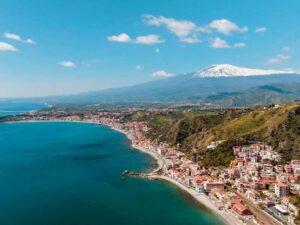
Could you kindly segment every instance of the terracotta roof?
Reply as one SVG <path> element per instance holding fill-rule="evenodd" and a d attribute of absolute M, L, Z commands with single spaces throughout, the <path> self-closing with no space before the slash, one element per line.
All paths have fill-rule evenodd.
<path fill-rule="evenodd" d="M 234 205 L 235 209 L 236 209 L 240 212 L 244 212 L 248 210 L 248 208 L 244 205 L 241 203 L 235 203 Z"/>

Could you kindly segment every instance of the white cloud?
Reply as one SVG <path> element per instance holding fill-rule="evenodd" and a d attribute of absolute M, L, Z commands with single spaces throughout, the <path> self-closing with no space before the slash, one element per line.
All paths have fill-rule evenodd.
<path fill-rule="evenodd" d="M 161 16 L 156 17 L 151 15 L 144 15 L 143 18 L 145 22 L 147 25 L 158 26 L 163 26 L 167 28 L 170 32 L 178 37 L 181 42 L 190 43 L 197 43 L 201 41 L 196 37 L 196 34 L 200 32 L 204 32 L 204 28 L 198 27 L 194 22 L 186 20 L 177 20 L 173 18 L 169 18 Z"/>
<path fill-rule="evenodd" d="M 152 76 L 155 77 L 165 77 L 165 78 L 173 76 L 173 74 L 169 73 L 164 70 L 158 70 L 160 71 L 156 71 L 152 73 Z"/>
<path fill-rule="evenodd" d="M 248 31 L 248 29 L 247 27 L 243 27 L 241 28 L 237 25 L 234 23 L 226 19 L 220 19 L 216 20 L 213 20 L 208 26 L 209 28 L 218 32 L 226 35 L 230 35 L 233 32 L 237 32 L 242 33 Z"/>
<path fill-rule="evenodd" d="M 8 39 L 19 41 L 22 41 L 21 37 L 19 35 L 11 33 L 6 33 L 8 32 L 4 33 L 4 37 Z"/>
<path fill-rule="evenodd" d="M 264 27 L 259 27 L 255 29 L 255 32 L 258 33 L 266 32 L 267 29 Z"/>
<path fill-rule="evenodd" d="M 242 42 L 237 42 L 239 43 L 236 43 L 232 46 L 235 48 L 245 48 L 246 46 L 246 44 Z"/>
<path fill-rule="evenodd" d="M 20 35 L 15 34 L 6 32 L 5 34 L 4 32 L 4 36 L 5 38 L 17 41 L 22 42 L 29 44 L 35 44 L 36 42 L 29 38 L 25 40 L 22 39 Z"/>
<path fill-rule="evenodd" d="M 196 37 L 183 37 L 185 38 L 180 38 L 180 41 L 186 43 L 192 44 L 193 43 L 198 43 L 202 41 Z"/>
<path fill-rule="evenodd" d="M 275 57 L 271 58 L 268 60 L 267 60 L 266 64 L 279 64 L 283 63 L 287 61 L 292 57 L 288 55 L 284 55 L 280 54 Z"/>
<path fill-rule="evenodd" d="M 116 42 L 120 42 L 127 43 L 132 41 L 129 35 L 125 33 L 120 33 L 122 34 L 109 36 L 108 35 L 107 40 Z"/>
<path fill-rule="evenodd" d="M 71 68 L 76 67 L 76 64 L 74 62 L 70 61 L 62 61 L 58 63 L 60 65 L 64 67 Z"/>
<path fill-rule="evenodd" d="M 150 45 L 153 44 L 162 43 L 165 41 L 161 39 L 160 36 L 152 34 L 147 35 L 143 36 L 139 36 L 134 39 L 132 39 L 129 35 L 125 33 L 120 33 L 122 34 L 109 36 L 108 35 L 107 40 L 115 42 L 128 43 L 133 43 Z"/>
<path fill-rule="evenodd" d="M 155 48 L 155 52 L 158 53 L 160 53 L 160 49 L 159 48 Z"/>
<path fill-rule="evenodd" d="M 15 52 L 18 51 L 15 47 L 5 42 L 0 42 L 0 51 L 11 51 Z"/>
<path fill-rule="evenodd" d="M 282 50 L 288 52 L 291 50 L 290 47 L 286 46 L 284 46 L 283 45 Z"/>
<path fill-rule="evenodd" d="M 192 33 L 197 27 L 198 26 L 194 23 L 190 21 L 184 20 L 177 20 L 173 18 L 168 18 L 161 16 L 157 17 L 150 15 L 146 15 L 144 16 L 144 20 L 148 25 L 163 26 L 164 26 L 178 37 L 185 37 Z"/>
<path fill-rule="evenodd" d="M 160 27 L 158 26 L 164 27 L 168 30 L 173 34 L 177 36 L 180 42 L 189 43 L 198 43 L 202 41 L 199 38 L 199 33 L 211 33 L 216 32 L 224 34 L 229 35 L 234 32 L 241 33 L 248 31 L 248 27 L 244 26 L 245 27 L 240 27 L 236 24 L 226 19 L 217 19 L 212 21 L 207 25 L 200 26 L 193 22 L 188 20 L 178 20 L 174 18 L 168 18 L 163 16 L 143 15 L 143 21 L 148 25 L 155 26 Z"/>
<path fill-rule="evenodd" d="M 216 38 L 215 38 L 211 44 L 211 47 L 214 48 L 230 48 L 229 44 L 224 40 L 223 40 L 218 37 Z"/>
<path fill-rule="evenodd" d="M 142 68 L 142 66 L 140 65 L 136 65 L 136 70 L 141 70 Z"/>
<path fill-rule="evenodd" d="M 235 43 L 232 45 L 229 44 L 224 40 L 218 37 L 216 37 L 216 39 L 215 37 L 211 43 L 211 47 L 214 48 L 245 48 L 246 46 L 247 45 L 243 42 L 239 42 Z"/>
<path fill-rule="evenodd" d="M 139 36 L 135 39 L 135 43 L 141 44 L 145 44 L 149 45 L 154 44 L 162 43 L 165 41 L 161 39 L 160 40 L 160 36 L 152 34 L 148 34 L 150 35 L 143 36 Z"/>
<path fill-rule="evenodd" d="M 36 44 L 36 42 L 29 38 L 28 39 L 27 38 L 25 42 L 29 44 Z"/>

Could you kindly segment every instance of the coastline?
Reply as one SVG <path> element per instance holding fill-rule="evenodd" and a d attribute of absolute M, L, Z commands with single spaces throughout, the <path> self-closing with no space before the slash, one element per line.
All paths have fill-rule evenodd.
<path fill-rule="evenodd" d="M 202 193 L 199 193 L 192 189 L 188 188 L 177 181 L 171 178 L 164 175 L 152 175 L 148 177 L 152 179 L 162 180 L 172 184 L 179 188 L 182 191 L 186 193 L 199 203 L 199 204 L 207 209 L 214 215 L 221 220 L 224 224 L 229 225 L 241 225 L 245 223 L 243 223 L 231 213 L 229 213 L 223 210 L 221 211 L 216 208 L 216 207 L 206 195 Z"/>
<path fill-rule="evenodd" d="M 127 137 L 131 144 L 132 148 L 133 148 L 146 154 L 155 159 L 157 163 L 157 167 L 151 172 L 147 174 L 147 178 L 166 181 L 174 185 L 184 192 L 188 194 L 202 206 L 207 209 L 220 220 L 227 225 L 240 225 L 245 224 L 233 214 L 225 211 L 224 210 L 220 211 L 205 194 L 197 192 L 194 190 L 183 185 L 179 182 L 174 179 L 164 175 L 160 175 L 154 174 L 163 167 L 164 163 L 162 157 L 155 152 L 142 147 L 137 145 L 132 145 L 132 140 L 130 136 L 126 131 L 107 125 L 91 121 L 71 121 L 53 120 L 43 121 L 31 120 L 29 121 L 22 121 L 4 122 L 7 123 L 26 123 L 53 122 L 82 123 L 100 125 L 106 127 L 123 134 Z"/>
<path fill-rule="evenodd" d="M 140 151 L 150 156 L 156 160 L 158 166 L 150 173 L 149 174 L 151 175 L 162 168 L 163 166 L 163 161 L 161 157 L 156 153 L 146 149 L 140 146 L 134 145 L 133 146 L 132 141 L 128 133 L 120 129 L 115 128 L 110 126 L 106 126 L 109 127 L 111 129 L 124 134 L 128 138 L 131 143 L 131 147 Z"/>
<path fill-rule="evenodd" d="M 157 161 L 158 167 L 155 169 L 150 173 L 148 173 L 148 178 L 166 181 L 174 185 L 180 189 L 182 191 L 188 194 L 202 206 L 209 210 L 213 215 L 217 216 L 224 224 L 229 225 L 240 225 L 245 224 L 242 222 L 236 217 L 231 213 L 229 213 L 223 210 L 221 211 L 217 208 L 205 194 L 196 192 L 195 190 L 188 188 L 177 181 L 176 180 L 164 175 L 156 175 L 155 172 L 162 168 L 164 163 L 163 164 L 163 159 L 158 154 L 144 148 L 140 146 L 132 145 L 132 147 L 140 151 L 149 155 L 155 159 Z M 126 135 L 128 139 L 132 142 L 132 141 L 128 133 L 120 129 L 115 128 L 111 126 L 106 126 L 113 130 L 117 131 Z"/>

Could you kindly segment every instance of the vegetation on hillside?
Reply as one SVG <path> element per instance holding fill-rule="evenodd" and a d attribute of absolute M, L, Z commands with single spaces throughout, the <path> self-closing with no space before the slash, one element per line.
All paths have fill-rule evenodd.
<path fill-rule="evenodd" d="M 256 107 L 251 109 L 232 109 L 219 112 L 183 112 L 153 113 L 143 113 L 139 112 L 139 116 L 131 115 L 131 119 L 135 120 L 138 118 L 142 121 L 147 121 L 150 128 L 147 134 L 148 138 L 155 139 L 168 143 L 172 145 L 178 145 L 181 151 L 185 152 L 190 157 L 206 166 L 227 166 L 233 157 L 232 147 L 236 145 L 244 145 L 259 142 L 263 142 L 269 144 L 282 155 L 282 160 L 287 161 L 293 159 L 300 159 L 300 102 L 294 102 L 278 107 L 273 105 Z M 214 149 L 206 149 L 209 144 L 218 141 L 223 141 Z"/>

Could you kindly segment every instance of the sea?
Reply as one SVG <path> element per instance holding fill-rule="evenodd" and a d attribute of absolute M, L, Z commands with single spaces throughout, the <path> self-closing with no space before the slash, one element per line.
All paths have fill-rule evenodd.
<path fill-rule="evenodd" d="M 212 214 L 192 200 L 188 195 L 173 185 L 162 181 L 128 177 L 121 175 L 124 170 L 139 172 L 148 172 L 157 166 L 154 159 L 130 146 L 130 142 L 125 135 L 106 127 L 93 124 L 64 122 L 33 122 L 31 123 L 12 123 L 0 124 L 0 225 L 7 225 L 218 225 L 224 224 Z"/>
<path fill-rule="evenodd" d="M 48 107 L 48 105 L 39 103 L 30 103 L 12 102 L 0 102 L 0 116 L 15 115 L 30 111 Z"/>

